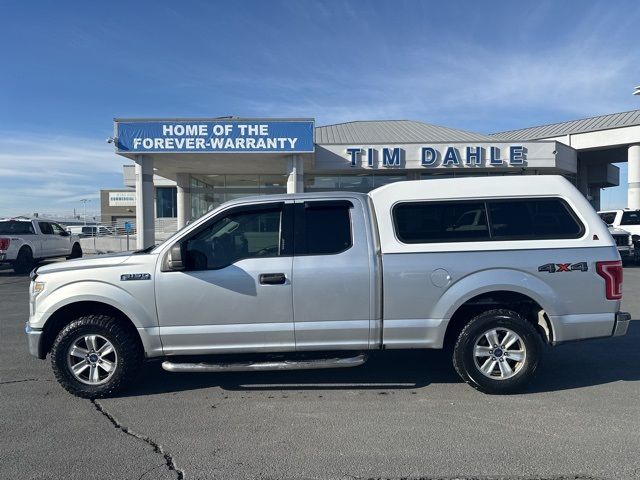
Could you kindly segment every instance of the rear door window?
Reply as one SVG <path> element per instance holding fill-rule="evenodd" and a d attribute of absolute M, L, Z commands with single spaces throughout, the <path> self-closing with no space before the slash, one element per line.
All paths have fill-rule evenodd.
<path fill-rule="evenodd" d="M 328 255 L 340 253 L 349 249 L 353 245 L 350 210 L 354 206 L 351 202 L 344 200 L 337 201 L 312 201 L 296 205 L 295 228 L 295 255 Z"/>
<path fill-rule="evenodd" d="M 38 222 L 39 227 L 43 235 L 44 234 L 49 235 L 53 235 L 53 230 L 51 224 L 48 222 Z"/>

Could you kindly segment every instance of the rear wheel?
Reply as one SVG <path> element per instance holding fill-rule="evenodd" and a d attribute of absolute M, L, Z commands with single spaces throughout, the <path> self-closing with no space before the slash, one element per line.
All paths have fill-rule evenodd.
<path fill-rule="evenodd" d="M 82 249 L 79 243 L 74 243 L 72 247 L 72 249 L 71 254 L 66 258 L 68 259 L 72 259 L 81 258 L 83 254 Z"/>
<path fill-rule="evenodd" d="M 454 349 L 453 361 L 455 369 L 468 384 L 485 393 L 494 394 L 507 394 L 519 391 L 531 380 L 541 360 L 543 346 L 541 338 L 534 326 L 516 312 L 501 309 L 484 312 L 472 319 L 461 332 Z"/>
<path fill-rule="evenodd" d="M 34 263 L 33 253 L 30 248 L 25 246 L 20 249 L 18 253 L 17 257 L 13 265 L 14 273 L 23 274 L 28 273 L 33 269 Z"/>
<path fill-rule="evenodd" d="M 127 386 L 135 377 L 142 361 L 142 351 L 138 339 L 132 331 L 115 318 L 105 315 L 86 315 L 75 320 L 62 329 L 52 346 L 51 357 L 53 371 L 60 384 L 69 392 L 82 398 L 95 398 L 107 396 L 117 393 Z"/>

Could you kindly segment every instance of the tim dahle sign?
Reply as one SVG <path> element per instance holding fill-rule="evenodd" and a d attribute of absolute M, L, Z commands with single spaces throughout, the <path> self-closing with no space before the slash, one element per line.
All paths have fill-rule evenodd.
<path fill-rule="evenodd" d="M 420 146 L 418 152 L 420 166 L 429 168 L 446 167 L 485 166 L 524 166 L 526 161 L 526 150 L 524 146 L 518 145 L 505 146 Z M 350 161 L 352 166 L 363 166 L 374 167 L 378 165 L 382 167 L 402 167 L 404 162 L 406 153 L 404 149 L 400 147 L 366 148 L 351 147 L 345 150 L 347 157 Z"/>
<path fill-rule="evenodd" d="M 314 120 L 253 120 L 196 121 L 116 121 L 116 146 L 118 152 L 161 153 L 205 153 L 209 152 L 230 153 L 264 152 L 277 153 L 305 153 L 314 151 Z"/>

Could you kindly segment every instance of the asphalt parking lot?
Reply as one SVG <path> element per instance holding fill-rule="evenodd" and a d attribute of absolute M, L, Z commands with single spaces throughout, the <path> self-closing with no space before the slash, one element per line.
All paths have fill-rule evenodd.
<path fill-rule="evenodd" d="M 122 396 L 93 402 L 72 397 L 56 384 L 49 363 L 28 356 L 22 327 L 28 315 L 27 293 L 28 279 L 4 270 L 0 271 L 0 478 L 138 479 L 355 478 L 598 478 L 615 479 L 640 478 L 640 321 L 632 322 L 628 336 L 573 344 L 547 350 L 541 371 L 526 393 L 507 397 L 485 396 L 459 381 L 446 354 L 440 351 L 388 352 L 355 369 L 302 372 L 202 374 L 173 374 L 162 371 L 158 362 L 145 366 L 135 387 Z M 625 268 L 624 307 L 640 320 L 640 268 Z"/>

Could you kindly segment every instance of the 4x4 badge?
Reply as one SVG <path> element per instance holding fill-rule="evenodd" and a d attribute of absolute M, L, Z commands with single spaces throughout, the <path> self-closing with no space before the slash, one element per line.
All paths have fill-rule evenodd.
<path fill-rule="evenodd" d="M 587 262 L 579 262 L 577 263 L 550 263 L 539 266 L 538 269 L 539 272 L 546 272 L 551 273 L 562 272 L 579 271 L 584 272 L 588 271 L 588 266 Z"/>

